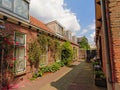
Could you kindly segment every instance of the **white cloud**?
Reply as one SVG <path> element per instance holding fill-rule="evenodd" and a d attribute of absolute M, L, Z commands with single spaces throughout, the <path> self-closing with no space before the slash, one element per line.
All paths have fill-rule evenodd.
<path fill-rule="evenodd" d="M 93 33 L 94 31 L 92 30 L 95 30 L 95 21 L 93 20 L 94 21 L 90 24 L 86 26 L 88 27 L 83 28 L 81 31 L 80 35 L 84 35 L 88 33 L 89 32 L 91 32 L 91 29 Z"/>
<path fill-rule="evenodd" d="M 79 35 L 82 36 L 86 36 L 88 39 L 89 43 L 93 45 L 94 43 L 95 45 L 94 41 L 95 31 L 95 21 L 93 19 L 93 22 L 85 27 L 85 28 L 82 29 Z"/>
<path fill-rule="evenodd" d="M 82 35 L 86 34 L 89 30 L 87 29 L 83 29 L 81 33 L 79 34 Z"/>
<path fill-rule="evenodd" d="M 90 33 L 90 37 L 93 38 L 94 38 L 95 34 L 95 33 L 94 31 L 91 35 Z"/>
<path fill-rule="evenodd" d="M 89 43 L 94 44 L 94 42 L 95 32 L 94 32 L 90 34 L 89 39 Z"/>
<path fill-rule="evenodd" d="M 93 23 L 89 25 L 88 26 L 89 29 L 91 30 L 95 30 L 95 21 L 93 21 Z"/>
<path fill-rule="evenodd" d="M 64 3 L 64 0 L 31 0 L 30 7 L 30 14 L 35 17 L 46 23 L 46 22 L 50 22 L 51 21 L 56 20 L 62 24 L 66 29 L 73 31 L 78 31 L 80 30 L 80 26 L 79 21 L 76 16 L 75 13 L 74 13 L 69 9 L 64 8 L 67 4 Z"/>

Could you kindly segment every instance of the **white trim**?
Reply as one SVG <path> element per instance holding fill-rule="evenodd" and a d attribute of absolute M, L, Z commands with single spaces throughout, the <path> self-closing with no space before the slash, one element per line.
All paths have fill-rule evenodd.
<path fill-rule="evenodd" d="M 14 67 L 15 69 L 14 70 L 16 71 L 14 73 L 15 73 L 15 75 L 19 75 L 22 74 L 26 72 L 26 59 L 25 56 L 26 56 L 26 34 L 22 32 L 18 31 L 19 32 L 24 35 L 24 46 L 25 46 L 25 48 L 24 48 L 24 70 L 23 71 L 18 71 L 18 70 L 16 70 L 16 64 L 15 67 Z M 15 37 L 16 37 L 16 33 L 17 31 L 14 31 L 14 47 L 15 47 L 16 44 L 15 44 L 15 40 L 16 38 Z M 13 56 L 15 57 L 15 51 L 16 49 L 14 48 L 14 53 L 13 53 Z M 17 60 L 17 59 L 16 59 Z M 16 62 L 17 62 L 17 61 Z"/>
<path fill-rule="evenodd" d="M 25 48 L 25 57 L 24 55 L 25 61 L 25 70 L 24 70 L 26 73 L 26 62 L 27 64 L 26 58 L 26 54 L 27 56 L 26 51 L 26 37 L 27 37 L 25 33 L 25 46 L 24 44 Z"/>
<path fill-rule="evenodd" d="M 46 46 L 46 65 L 48 65 L 48 46 Z"/>

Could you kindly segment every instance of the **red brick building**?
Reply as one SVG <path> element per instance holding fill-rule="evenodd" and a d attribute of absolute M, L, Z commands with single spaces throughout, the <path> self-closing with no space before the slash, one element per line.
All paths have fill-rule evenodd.
<path fill-rule="evenodd" d="M 120 0 L 95 0 L 95 4 L 96 18 L 96 43 L 97 47 L 98 57 L 101 61 L 101 63 L 103 70 L 106 75 L 107 83 L 108 90 L 120 90 L 120 50 L 119 52 L 120 48 Z"/>
<path fill-rule="evenodd" d="M 62 43 L 66 41 L 70 41 L 71 44 L 73 48 L 74 51 L 75 49 L 75 54 L 73 59 L 76 60 L 78 59 L 78 53 L 79 45 L 74 42 L 71 41 L 65 38 L 65 36 L 60 37 L 60 36 L 55 34 L 54 30 L 52 30 L 49 28 L 43 23 L 35 18 L 31 16 L 29 16 L 29 0 L 8 0 L 7 3 L 3 0 L 0 0 L 0 45 L 1 43 L 0 50 L 0 83 L 3 83 L 3 78 L 7 78 L 7 81 L 14 83 L 18 83 L 20 81 L 31 78 L 33 73 L 35 70 L 35 68 L 30 66 L 28 51 L 29 53 L 29 43 L 30 43 L 35 40 L 36 40 L 39 33 L 44 34 L 47 36 L 48 36 L 54 40 L 55 39 L 56 39 Z M 47 50 L 47 52 L 41 56 L 43 58 L 41 62 L 42 64 L 47 65 L 54 63 L 56 61 L 55 59 L 51 57 L 52 51 Z M 9 63 L 8 67 L 4 69 L 14 67 L 14 73 L 5 72 L 5 75 L 3 68 L 5 65 L 4 61 L 8 63 Z M 10 53 L 8 58 L 5 57 L 5 53 L 6 43 L 10 46 L 9 53 Z M 1 42 L 4 41 L 5 41 L 5 43 Z M 3 49 L 4 47 L 4 51 Z M 58 59 L 60 59 L 59 57 Z"/>

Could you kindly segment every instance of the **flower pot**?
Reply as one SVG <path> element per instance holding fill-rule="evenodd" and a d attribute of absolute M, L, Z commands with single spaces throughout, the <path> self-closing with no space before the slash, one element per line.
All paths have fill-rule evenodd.
<path fill-rule="evenodd" d="M 105 87 L 106 89 L 107 85 L 106 80 L 101 78 L 95 77 L 95 84 L 96 86 Z"/>

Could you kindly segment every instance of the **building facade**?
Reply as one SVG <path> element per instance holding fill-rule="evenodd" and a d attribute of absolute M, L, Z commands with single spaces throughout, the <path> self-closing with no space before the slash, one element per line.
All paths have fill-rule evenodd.
<path fill-rule="evenodd" d="M 0 0 L 0 46 L 0 83 L 2 83 L 4 87 L 4 81 L 8 81 L 8 84 L 15 84 L 21 81 L 31 78 L 33 73 L 36 71 L 36 68 L 32 66 L 29 60 L 29 52 L 30 43 L 35 41 L 38 37 L 39 35 L 43 35 L 47 37 L 52 40 L 56 40 L 60 42 L 60 44 L 64 43 L 64 42 L 68 41 L 65 37 L 63 31 L 63 27 L 58 24 L 54 25 L 56 29 L 50 28 L 48 24 L 48 26 L 35 18 L 29 15 L 29 5 L 30 1 L 28 0 Z M 57 56 L 57 58 L 53 58 L 53 51 L 49 48 L 46 46 L 45 52 L 40 55 L 41 57 L 40 66 L 45 65 L 49 65 L 61 59 L 60 55 Z M 74 48 L 75 56 L 74 54 L 74 59 L 76 60 L 78 59 L 78 55 L 79 45 L 71 41 L 69 41 Z M 51 45 L 48 46 L 52 46 L 52 43 Z M 1 89 L 1 85 L 0 87 Z"/>
<path fill-rule="evenodd" d="M 51 30 L 54 30 L 52 31 L 56 33 L 55 34 L 61 37 L 64 37 L 64 27 L 59 23 L 57 23 L 59 22 L 55 20 L 55 21 L 50 22 L 46 24 Z"/>
<path fill-rule="evenodd" d="M 95 0 L 95 4 L 96 18 L 96 40 L 97 52 L 97 56 L 101 61 L 101 65 L 103 70 L 106 75 L 107 82 L 107 86 L 108 90 L 120 90 L 120 59 L 120 51 L 119 53 L 120 45 L 120 34 L 119 36 L 120 28 L 120 9 L 120 0 Z"/>

